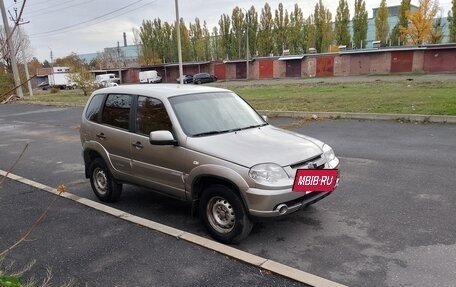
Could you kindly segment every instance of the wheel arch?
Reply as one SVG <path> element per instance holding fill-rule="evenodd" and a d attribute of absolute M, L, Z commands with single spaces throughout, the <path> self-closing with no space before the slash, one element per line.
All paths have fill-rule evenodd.
<path fill-rule="evenodd" d="M 202 172 L 195 176 L 190 175 L 191 201 L 199 201 L 203 192 L 206 187 L 213 185 L 222 185 L 226 186 L 232 190 L 241 200 L 247 212 L 248 210 L 248 203 L 243 191 L 248 189 L 248 186 L 244 179 L 237 173 L 234 171 L 225 167 L 219 167 L 209 166 L 203 167 L 199 167 L 207 172 Z M 208 172 L 208 170 L 214 171 L 218 171 L 217 174 L 212 172 Z M 219 175 L 223 173 L 223 176 Z"/>
<path fill-rule="evenodd" d="M 104 162 L 105 160 L 101 154 L 97 151 L 92 149 L 85 149 L 83 152 L 83 157 L 85 165 L 85 177 L 88 178 L 90 177 L 90 173 L 89 169 L 91 162 L 97 158 L 101 158 Z"/>

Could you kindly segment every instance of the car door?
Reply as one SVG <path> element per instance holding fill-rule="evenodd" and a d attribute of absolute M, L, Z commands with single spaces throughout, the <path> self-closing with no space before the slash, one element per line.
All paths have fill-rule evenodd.
<path fill-rule="evenodd" d="M 130 118 L 133 99 L 133 95 L 117 94 L 108 94 L 105 101 L 102 111 L 101 121 L 101 125 L 96 125 L 95 130 L 95 140 L 101 144 L 107 152 L 108 156 L 113 168 L 117 171 L 128 174 L 130 174 L 131 170 L 130 158 L 131 154 L 130 135 Z"/>
<path fill-rule="evenodd" d="M 143 184 L 158 191 L 181 199 L 185 199 L 185 189 L 183 167 L 184 151 L 180 146 L 166 145 L 154 145 L 150 144 L 149 139 L 150 132 L 160 130 L 167 130 L 172 131 L 172 125 L 165 107 L 161 101 L 152 97 L 138 96 L 137 101 L 135 115 L 135 133 L 132 133 L 131 141 L 132 151 L 132 171 L 136 177 L 140 178 Z"/>

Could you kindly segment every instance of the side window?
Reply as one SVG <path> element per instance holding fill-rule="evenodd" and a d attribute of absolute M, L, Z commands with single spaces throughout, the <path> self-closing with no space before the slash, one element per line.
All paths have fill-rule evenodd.
<path fill-rule="evenodd" d="M 171 130 L 172 125 L 166 110 L 162 102 L 156 99 L 148 97 L 140 96 L 138 98 L 137 116 L 136 121 L 136 129 L 139 134 L 149 135 L 151 131 L 164 130 Z"/>
<path fill-rule="evenodd" d="M 89 121 L 98 122 L 98 118 L 101 108 L 102 102 L 103 104 L 104 95 L 102 94 L 96 94 L 91 100 L 87 108 L 85 116 Z"/>
<path fill-rule="evenodd" d="M 102 118 L 102 123 L 116 127 L 128 130 L 129 128 L 129 117 L 132 99 L 131 95 L 110 94 L 107 97 L 103 111 Z"/>

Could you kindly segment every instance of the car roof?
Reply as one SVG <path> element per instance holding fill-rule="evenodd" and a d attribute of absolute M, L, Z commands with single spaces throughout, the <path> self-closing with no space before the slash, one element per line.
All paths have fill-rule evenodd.
<path fill-rule="evenodd" d="M 103 88 L 95 91 L 94 94 L 106 93 L 127 94 L 133 94 L 156 97 L 160 99 L 164 98 L 168 98 L 174 96 L 190 94 L 206 93 L 211 92 L 232 92 L 229 90 L 225 89 L 206 86 L 196 85 L 165 84 L 134 84 L 132 85 L 119 85 L 119 86 Z"/>

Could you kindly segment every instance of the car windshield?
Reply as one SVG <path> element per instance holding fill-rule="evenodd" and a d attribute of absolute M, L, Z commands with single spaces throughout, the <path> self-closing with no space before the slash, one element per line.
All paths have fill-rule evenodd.
<path fill-rule="evenodd" d="M 256 113 L 245 101 L 234 93 L 226 92 L 218 92 L 214 93 L 208 93 L 176 96 L 169 99 L 174 111 L 183 130 L 188 136 L 197 137 L 223 133 L 235 131 L 267 125 L 263 118 Z"/>

